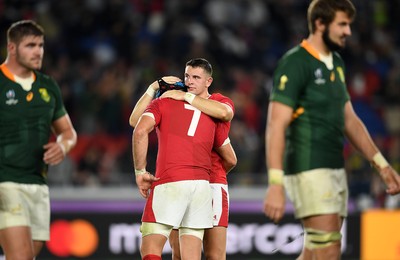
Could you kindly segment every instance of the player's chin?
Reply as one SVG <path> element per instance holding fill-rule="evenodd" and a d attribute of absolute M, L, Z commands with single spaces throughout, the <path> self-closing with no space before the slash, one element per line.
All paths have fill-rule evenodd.
<path fill-rule="evenodd" d="M 29 67 L 31 68 L 29 69 L 36 70 L 40 70 L 42 66 L 42 62 L 33 62 L 35 63 L 31 63 Z"/>
<path fill-rule="evenodd" d="M 344 48 L 346 45 L 346 38 L 341 38 L 338 42 L 337 44 L 342 48 Z"/>

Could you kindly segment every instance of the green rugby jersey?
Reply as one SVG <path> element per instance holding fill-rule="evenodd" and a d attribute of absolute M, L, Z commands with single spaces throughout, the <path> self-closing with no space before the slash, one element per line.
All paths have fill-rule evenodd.
<path fill-rule="evenodd" d="M 47 184 L 47 166 L 43 161 L 43 156 L 44 152 L 43 145 L 47 143 L 51 134 L 51 126 L 52 122 L 65 115 L 66 111 L 63 104 L 60 89 L 54 80 L 47 76 L 38 72 L 34 72 L 35 80 L 30 91 L 25 91 L 20 84 L 16 83 L 12 74 L 8 70 L 4 63 L 0 68 L 0 169 L 0 182 L 10 181 L 20 183 Z"/>
<path fill-rule="evenodd" d="M 286 132 L 285 164 L 285 173 L 292 174 L 318 168 L 344 168 L 343 152 L 344 132 L 344 107 L 349 98 L 345 83 L 344 68 L 344 62 L 337 53 L 333 53 L 333 69 L 328 69 L 326 64 L 319 59 L 319 54 L 304 40 L 300 45 L 290 50 L 282 57 L 274 74 L 274 83 L 270 100 L 286 104 L 294 109 L 293 119 Z"/>

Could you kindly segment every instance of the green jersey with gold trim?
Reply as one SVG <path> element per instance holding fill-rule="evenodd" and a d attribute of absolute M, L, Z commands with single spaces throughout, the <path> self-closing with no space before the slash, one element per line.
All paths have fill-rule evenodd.
<path fill-rule="evenodd" d="M 43 158 L 44 151 L 43 147 L 49 140 L 51 133 L 51 123 L 66 114 L 59 87 L 55 81 L 50 77 L 38 72 L 34 72 L 35 79 L 29 91 L 24 90 L 21 85 L 15 82 L 7 69 L 2 64 L 0 72 L 0 178 L 0 182 L 10 181 L 19 183 L 38 184 L 47 184 L 47 165 L 44 163 Z"/>
<path fill-rule="evenodd" d="M 344 111 L 345 103 L 350 99 L 346 88 L 344 72 L 344 62 L 338 54 L 334 53 L 329 57 L 320 58 L 319 54 L 304 40 L 302 44 L 290 50 L 282 57 L 274 74 L 274 82 L 270 100 L 285 104 L 293 108 L 294 112 L 292 120 L 286 132 L 285 164 L 285 173 L 292 174 L 318 168 L 344 168 L 343 154 L 344 134 Z"/>

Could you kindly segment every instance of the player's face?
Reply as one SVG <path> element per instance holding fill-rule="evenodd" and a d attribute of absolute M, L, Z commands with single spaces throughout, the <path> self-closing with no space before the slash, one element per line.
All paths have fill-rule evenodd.
<path fill-rule="evenodd" d="M 41 69 L 44 52 L 44 40 L 43 36 L 25 36 L 20 43 L 15 46 L 15 55 L 17 63 L 21 66 L 29 70 L 37 70 Z"/>
<path fill-rule="evenodd" d="M 332 51 L 336 51 L 345 48 L 346 38 L 351 35 L 351 30 L 350 25 L 352 21 L 351 20 L 346 13 L 341 11 L 337 11 L 335 18 L 325 29 L 323 33 L 323 40 L 327 47 Z"/>
<path fill-rule="evenodd" d="M 208 97 L 208 88 L 211 84 L 212 80 L 212 78 L 208 73 L 207 74 L 203 68 L 197 67 L 186 66 L 184 78 L 185 84 L 188 88 L 188 92 L 204 97 Z"/>

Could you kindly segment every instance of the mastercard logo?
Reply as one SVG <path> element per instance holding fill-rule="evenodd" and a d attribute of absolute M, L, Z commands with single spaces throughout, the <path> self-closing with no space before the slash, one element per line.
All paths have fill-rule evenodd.
<path fill-rule="evenodd" d="M 71 256 L 80 257 L 86 257 L 94 253 L 98 247 L 99 237 L 97 232 L 94 226 L 90 222 L 80 219 L 70 221 L 64 220 L 58 220 L 51 223 L 50 230 L 50 240 L 46 244 L 48 249 L 53 255 L 61 257 L 67 257 Z"/>

